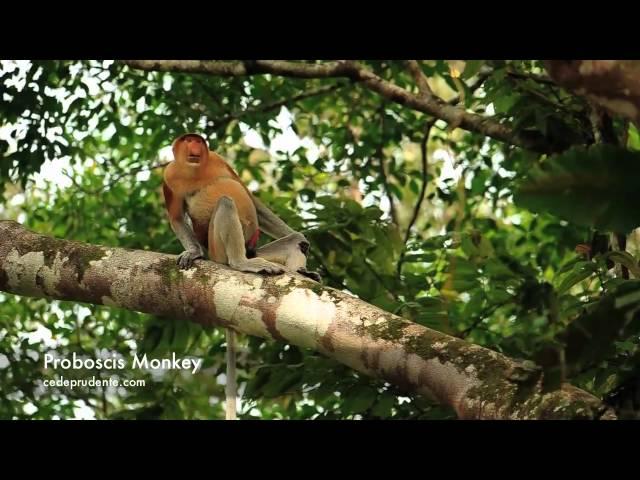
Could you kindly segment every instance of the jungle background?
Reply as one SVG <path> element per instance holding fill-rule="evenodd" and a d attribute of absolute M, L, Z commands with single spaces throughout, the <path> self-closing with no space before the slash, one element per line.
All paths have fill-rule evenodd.
<path fill-rule="evenodd" d="M 113 61 L 1 61 L 0 69 L 0 219 L 12 219 L 39 233 L 89 243 L 178 254 L 182 249 L 168 225 L 161 193 L 162 168 L 171 159 L 170 142 L 185 131 L 201 132 L 232 165 L 253 192 L 312 243 L 308 266 L 322 273 L 323 283 L 428 327 L 542 366 L 550 389 L 565 380 L 596 395 L 615 408 L 619 418 L 638 418 L 640 407 L 640 362 L 638 309 L 640 305 L 636 193 L 640 171 L 640 136 L 634 121 L 599 110 L 591 101 L 553 82 L 541 61 L 379 61 L 359 62 L 386 82 L 439 99 L 437 104 L 487 118 L 490 123 L 446 121 L 381 94 L 354 78 L 295 78 L 273 74 L 226 76 L 192 72 L 149 71 Z M 224 418 L 224 331 L 113 308 L 0 294 L 0 418 L 195 419 Z M 367 378 L 324 356 L 289 345 L 240 335 L 239 353 L 240 419 L 454 419 L 454 412 L 381 381 Z M 131 370 L 83 372 L 88 377 L 145 378 L 145 388 L 43 388 L 43 379 L 58 377 L 62 372 L 43 368 L 43 354 L 54 351 L 57 356 L 115 354 L 129 359 L 135 351 L 158 356 L 171 352 L 204 358 L 204 369 L 195 375 Z"/>

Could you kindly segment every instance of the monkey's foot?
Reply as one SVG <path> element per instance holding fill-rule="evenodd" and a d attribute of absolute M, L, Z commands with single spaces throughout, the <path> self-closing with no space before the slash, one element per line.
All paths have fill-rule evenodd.
<path fill-rule="evenodd" d="M 308 271 L 304 268 L 300 268 L 297 272 L 319 283 L 321 282 L 322 278 L 317 272 L 309 271 Z"/>
<path fill-rule="evenodd" d="M 234 263 L 230 263 L 231 267 L 239 271 L 256 273 L 279 274 L 284 273 L 285 270 L 283 266 L 260 258 L 252 258 L 242 262 Z"/>
<path fill-rule="evenodd" d="M 177 262 L 179 269 L 188 269 L 192 267 L 194 260 L 204 258 L 203 253 L 197 252 L 183 251 L 178 257 Z"/>

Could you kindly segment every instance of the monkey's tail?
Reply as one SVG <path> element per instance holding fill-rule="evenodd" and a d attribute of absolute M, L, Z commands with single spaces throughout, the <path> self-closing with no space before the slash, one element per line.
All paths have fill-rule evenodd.
<path fill-rule="evenodd" d="M 236 420 L 237 379 L 236 372 L 236 338 L 235 331 L 227 327 L 226 332 L 226 342 L 227 346 L 226 353 L 226 384 L 225 388 L 226 404 L 226 420 Z"/>

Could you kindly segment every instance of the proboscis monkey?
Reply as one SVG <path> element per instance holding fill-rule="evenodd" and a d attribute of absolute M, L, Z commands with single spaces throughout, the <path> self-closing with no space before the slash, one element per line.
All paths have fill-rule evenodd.
<path fill-rule="evenodd" d="M 233 169 L 217 154 L 209 150 L 206 140 L 198 134 L 188 133 L 177 138 L 173 144 L 174 159 L 165 169 L 163 187 L 165 202 L 172 228 L 185 250 L 178 258 L 177 263 L 183 269 L 191 268 L 195 259 L 204 258 L 207 250 L 212 261 L 229 265 L 233 269 L 246 272 L 278 274 L 288 271 L 298 272 L 319 282 L 319 274 L 306 270 L 306 256 L 310 244 L 302 234 L 293 230 L 249 192 Z M 227 384 L 226 389 L 227 419 L 235 419 L 236 386 L 235 365 L 235 332 L 227 328 Z M 277 240 L 256 249 L 261 231 Z"/>

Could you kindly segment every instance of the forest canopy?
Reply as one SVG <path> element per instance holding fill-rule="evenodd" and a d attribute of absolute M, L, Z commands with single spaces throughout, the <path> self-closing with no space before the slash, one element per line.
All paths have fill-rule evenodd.
<path fill-rule="evenodd" d="M 620 61 L 455 60 L 385 61 L 1 61 L 0 66 L 0 220 L 14 220 L 38 234 L 97 245 L 175 254 L 183 251 L 167 221 L 162 198 L 162 170 L 172 158 L 171 141 L 185 132 L 200 132 L 214 151 L 226 158 L 254 195 L 310 241 L 309 268 L 321 273 L 324 284 L 424 327 L 536 365 L 545 391 L 552 391 L 567 382 L 599 399 L 620 418 L 638 418 L 640 407 L 640 263 L 640 214 L 635 205 L 640 166 L 640 62 Z M 225 330 L 109 306 L 15 295 L 0 291 L 0 419 L 197 419 L 224 418 Z M 242 419 L 454 419 L 456 411 L 396 384 L 362 374 L 321 353 L 282 341 L 239 335 L 238 368 Z M 87 368 L 74 376 L 145 382 L 143 387 L 42 386 L 45 380 L 73 374 L 43 364 L 46 355 L 62 358 L 85 355 L 119 358 L 172 355 L 202 358 L 202 368 L 194 372 Z"/>

